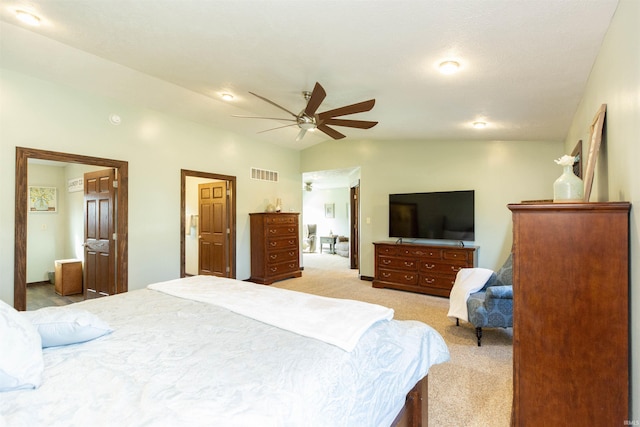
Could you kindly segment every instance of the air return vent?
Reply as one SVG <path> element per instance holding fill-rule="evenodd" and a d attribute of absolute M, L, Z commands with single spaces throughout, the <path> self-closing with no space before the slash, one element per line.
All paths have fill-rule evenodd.
<path fill-rule="evenodd" d="M 266 181 L 278 182 L 279 178 L 279 173 L 276 171 L 272 171 L 251 167 L 251 179 Z"/>

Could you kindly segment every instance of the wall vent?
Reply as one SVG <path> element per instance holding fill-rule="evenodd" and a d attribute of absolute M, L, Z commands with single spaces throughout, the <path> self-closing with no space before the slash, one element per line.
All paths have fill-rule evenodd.
<path fill-rule="evenodd" d="M 265 181 L 278 182 L 279 178 L 279 173 L 276 171 L 271 171 L 252 167 L 250 173 L 251 180 L 252 179 Z"/>

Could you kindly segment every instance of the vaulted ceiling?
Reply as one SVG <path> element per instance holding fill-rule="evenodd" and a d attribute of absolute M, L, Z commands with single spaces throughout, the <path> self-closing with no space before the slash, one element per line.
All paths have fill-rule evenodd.
<path fill-rule="evenodd" d="M 321 132 L 308 133 L 302 141 L 294 141 L 299 130 L 295 126 L 257 133 L 291 123 L 272 120 L 236 118 L 232 114 L 289 118 L 285 112 L 248 93 L 255 92 L 297 113 L 306 105 L 301 91 L 309 91 L 319 81 L 328 93 L 318 112 L 373 98 L 377 99 L 373 110 L 347 117 L 380 122 L 368 130 L 335 127 L 348 136 L 341 141 L 360 140 L 560 140 L 564 139 L 618 0 L 350 0 L 332 1 L 166 0 L 8 1 L 1 3 L 0 66 L 173 114 L 262 141 L 302 150 L 330 138 Z M 23 9 L 39 15 L 41 25 L 32 28 L 15 20 L 15 9 Z M 456 60 L 462 67 L 452 75 L 440 74 L 437 65 L 444 60 Z M 474 129 L 472 122 L 487 122 L 486 129 Z M 224 93 L 233 94 L 232 102 L 221 99 Z"/>

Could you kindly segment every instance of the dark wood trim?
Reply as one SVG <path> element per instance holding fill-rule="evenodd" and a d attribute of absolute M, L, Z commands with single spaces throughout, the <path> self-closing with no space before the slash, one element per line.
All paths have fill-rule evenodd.
<path fill-rule="evenodd" d="M 116 169 L 119 182 L 117 215 L 118 221 L 116 230 L 118 237 L 116 242 L 117 248 L 117 255 L 116 262 L 118 266 L 116 280 L 116 292 L 119 293 L 128 291 L 128 162 L 116 160 L 21 147 L 16 147 L 15 178 L 15 230 L 14 253 L 14 307 L 19 310 L 26 310 L 26 282 L 27 248 L 28 176 L 28 159 L 37 159 L 99 166 Z"/>
<path fill-rule="evenodd" d="M 393 427 L 427 427 L 428 423 L 428 376 L 426 376 L 417 383 L 407 395 L 404 406 L 391 425 Z"/>
<path fill-rule="evenodd" d="M 367 281 L 373 281 L 374 279 L 374 277 L 361 275 L 360 278 L 360 280 Z"/>
<path fill-rule="evenodd" d="M 227 175 L 206 172 L 181 169 L 181 190 L 180 213 L 181 222 L 180 229 L 180 278 L 188 277 L 186 273 L 186 241 L 185 243 L 186 223 L 185 213 L 186 205 L 186 177 L 192 177 L 203 178 L 207 179 L 228 181 L 230 189 L 230 201 L 229 199 L 230 209 L 229 217 L 230 225 L 229 248 L 230 278 L 236 278 L 236 226 L 236 177 Z"/>

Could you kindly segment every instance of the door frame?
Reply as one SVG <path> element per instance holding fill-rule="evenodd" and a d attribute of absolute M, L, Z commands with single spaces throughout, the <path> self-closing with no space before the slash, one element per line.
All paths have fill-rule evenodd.
<path fill-rule="evenodd" d="M 116 210 L 117 222 L 116 231 L 117 235 L 116 246 L 116 262 L 119 268 L 116 277 L 116 293 L 128 292 L 128 162 L 124 161 L 21 147 L 16 147 L 15 178 L 15 229 L 14 252 L 14 306 L 17 310 L 26 311 L 27 224 L 28 204 L 28 159 L 34 159 L 91 165 L 116 169 L 119 184 L 116 200 L 117 205 Z"/>
<path fill-rule="evenodd" d="M 359 252 L 360 236 L 360 179 L 358 182 L 350 186 L 350 225 L 349 223 L 350 231 L 350 269 L 359 269 L 359 262 L 360 256 Z"/>
<path fill-rule="evenodd" d="M 228 257 L 230 270 L 230 278 L 236 278 L 236 198 L 236 177 L 227 175 L 206 172 L 181 169 L 181 182 L 180 223 L 180 278 L 186 277 L 186 243 L 185 239 L 186 227 L 186 181 L 187 177 L 195 177 L 228 182 L 229 193 L 229 226 L 230 230 L 229 237 Z"/>

